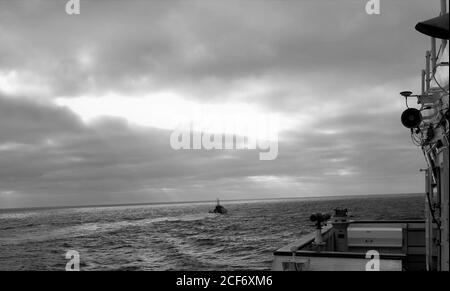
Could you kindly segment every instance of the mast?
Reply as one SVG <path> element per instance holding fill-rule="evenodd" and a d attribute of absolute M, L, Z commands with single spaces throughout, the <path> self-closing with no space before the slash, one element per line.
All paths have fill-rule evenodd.
<path fill-rule="evenodd" d="M 449 157 L 449 129 L 450 125 L 449 114 L 449 74 L 448 67 L 449 63 L 448 32 L 448 17 L 446 0 L 440 0 L 441 7 L 440 16 L 416 24 L 416 30 L 430 37 L 430 49 L 425 52 L 425 68 L 422 72 L 422 91 L 420 95 L 413 95 L 408 90 L 401 93 L 406 98 L 417 97 L 417 102 L 422 107 L 418 110 L 404 111 L 413 123 L 403 122 L 411 131 L 411 136 L 415 145 L 421 148 L 427 167 L 425 171 L 425 211 L 427 270 L 449 271 L 449 265 Z M 436 38 L 441 38 L 440 45 L 436 43 Z"/>

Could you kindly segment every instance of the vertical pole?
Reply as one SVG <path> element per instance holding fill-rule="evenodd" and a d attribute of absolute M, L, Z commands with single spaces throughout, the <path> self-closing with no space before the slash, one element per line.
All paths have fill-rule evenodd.
<path fill-rule="evenodd" d="M 424 96 L 425 94 L 425 82 L 426 74 L 425 70 L 422 70 L 421 73 L 422 73 L 421 78 L 421 95 Z"/>
<path fill-rule="evenodd" d="M 441 217 L 441 234 L 440 238 L 441 252 L 441 260 L 440 270 L 445 271 L 449 271 L 449 255 L 450 249 L 449 242 L 449 234 L 450 230 L 449 219 L 450 212 L 449 207 L 450 200 L 449 193 L 449 182 L 448 178 L 449 172 L 449 146 L 448 142 L 444 142 L 445 146 L 440 154 L 440 165 L 439 163 L 440 171 L 440 192 L 440 201 L 441 209 L 440 213 Z M 447 12 L 447 0 L 441 0 L 441 15 L 446 14 Z M 442 50 L 443 52 L 447 44 L 447 40 L 443 39 L 442 42 Z M 445 133 L 442 134 L 445 136 Z"/>
<path fill-rule="evenodd" d="M 430 211 L 428 205 L 427 197 L 425 197 L 425 229 L 426 251 L 426 267 L 427 271 L 431 271 L 433 270 L 432 259 L 433 255 L 432 246 L 432 219 L 430 213 Z M 429 192 L 430 190 L 430 180 L 429 169 L 424 169 L 425 175 L 425 191 L 427 196 L 431 194 Z"/>
<path fill-rule="evenodd" d="M 441 10 L 440 15 L 446 14 L 447 12 L 447 8 L 446 1 L 448 0 L 441 0 Z M 442 40 L 442 51 L 443 51 L 447 43 L 447 40 L 443 39 Z"/>
<path fill-rule="evenodd" d="M 440 201 L 441 209 L 440 213 L 441 217 L 440 221 L 441 221 L 441 235 L 440 237 L 441 257 L 440 264 L 441 262 L 440 270 L 445 271 L 449 271 L 449 254 L 450 250 L 449 241 L 449 233 L 450 229 L 449 222 L 449 182 L 448 178 L 449 172 L 449 150 L 447 145 L 440 154 L 440 186 Z"/>
<path fill-rule="evenodd" d="M 436 40 L 433 36 L 431 39 L 431 69 L 430 71 L 432 75 L 434 74 L 436 67 L 437 60 L 436 51 Z"/>
<path fill-rule="evenodd" d="M 321 231 L 320 227 L 319 229 L 316 229 L 316 233 L 315 242 L 318 246 L 319 245 L 323 243 Z"/>
<path fill-rule="evenodd" d="M 426 85 L 425 88 L 427 94 L 430 88 L 430 58 L 431 54 L 430 51 L 427 51 L 426 54 L 426 70 L 425 68 L 426 74 L 426 81 L 425 83 Z"/>

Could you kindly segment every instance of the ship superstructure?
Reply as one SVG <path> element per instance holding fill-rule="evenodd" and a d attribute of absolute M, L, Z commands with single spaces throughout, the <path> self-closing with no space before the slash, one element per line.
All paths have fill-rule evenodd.
<path fill-rule="evenodd" d="M 292 271 L 309 270 L 399 270 L 410 270 L 449 271 L 449 96 L 449 50 L 448 46 L 449 26 L 449 18 L 447 1 L 441 0 L 440 16 L 416 24 L 416 30 L 430 38 L 430 45 L 425 54 L 425 65 L 421 73 L 421 93 L 415 94 L 409 90 L 400 93 L 406 100 L 406 108 L 401 117 L 402 124 L 410 130 L 412 142 L 423 152 L 426 167 L 419 169 L 425 173 L 425 219 L 410 221 L 358 221 L 350 220 L 346 209 L 336 209 L 332 218 L 326 214 L 316 213 L 310 217 L 316 226 L 316 231 L 303 237 L 289 245 L 275 251 L 272 269 Z M 415 100 L 415 106 L 408 107 Z"/>
<path fill-rule="evenodd" d="M 416 113 L 410 116 L 406 115 L 407 121 L 402 120 L 403 124 L 410 129 L 413 143 L 420 148 L 423 153 L 427 168 L 422 169 L 425 174 L 425 190 L 426 196 L 425 219 L 426 251 L 426 270 L 436 270 L 449 271 L 449 110 L 449 45 L 448 41 L 449 35 L 449 17 L 446 0 L 441 0 L 441 16 L 416 24 L 416 30 L 430 37 L 430 49 L 425 52 L 425 69 L 422 70 L 421 77 L 422 88 L 420 94 L 416 95 L 411 94 L 407 91 L 401 93 L 407 100 L 412 97 L 417 98 L 417 103 L 420 107 Z M 418 120 L 411 120 L 418 117 Z"/>

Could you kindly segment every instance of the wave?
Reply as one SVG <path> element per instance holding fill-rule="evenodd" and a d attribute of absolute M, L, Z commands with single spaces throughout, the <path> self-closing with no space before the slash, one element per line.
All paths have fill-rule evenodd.
<path fill-rule="evenodd" d="M 51 211 L 32 216 L 28 215 L 8 213 L 8 220 L 1 220 L 0 239 L 0 268 L 27 270 L 40 269 L 62 270 L 66 262 L 63 254 L 69 249 L 80 251 L 82 270 L 269 270 L 273 251 L 297 238 L 307 232 L 313 231 L 308 214 L 317 211 L 328 211 L 336 207 L 349 207 L 356 219 L 372 219 L 377 217 L 385 219 L 419 218 L 423 217 L 423 198 L 416 198 L 404 198 L 342 199 L 334 201 L 278 201 L 271 203 L 250 203 L 234 204 L 229 215 L 221 216 L 207 213 L 208 207 L 201 205 L 194 207 L 190 205 L 184 206 L 151 208 L 135 207 L 122 207 L 115 209 L 100 209 L 81 212 L 73 209 Z"/>
<path fill-rule="evenodd" d="M 22 241 L 38 241 L 53 240 L 61 238 L 72 238 L 86 236 L 108 232 L 116 232 L 125 228 L 138 227 L 143 227 L 150 224 L 160 223 L 187 222 L 197 221 L 214 217 L 214 215 L 208 213 L 206 214 L 191 214 L 169 217 L 148 218 L 135 220 L 126 220 L 113 222 L 97 223 L 86 223 L 56 228 L 52 230 L 44 231 L 38 228 L 35 232 L 29 231 L 26 233 L 13 234 L 7 237 L 0 238 L 0 242 L 5 243 L 19 243 Z M 29 228 L 38 226 L 39 227 L 43 225 L 31 224 L 8 226 L 1 230 L 9 230 Z"/>

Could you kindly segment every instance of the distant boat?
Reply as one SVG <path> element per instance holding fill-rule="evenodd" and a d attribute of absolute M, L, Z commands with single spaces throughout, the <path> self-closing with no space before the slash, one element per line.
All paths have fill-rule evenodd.
<path fill-rule="evenodd" d="M 217 203 L 214 209 L 209 211 L 209 213 L 223 214 L 227 214 L 228 212 L 226 208 L 221 205 L 220 206 L 220 202 L 219 199 L 217 199 Z"/>

